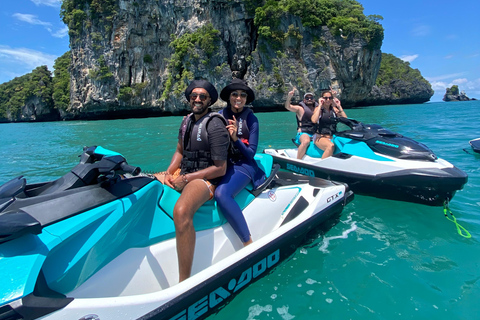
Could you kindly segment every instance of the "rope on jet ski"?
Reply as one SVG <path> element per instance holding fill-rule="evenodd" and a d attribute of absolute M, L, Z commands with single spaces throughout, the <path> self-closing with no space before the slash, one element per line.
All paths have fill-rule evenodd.
<path fill-rule="evenodd" d="M 459 235 L 465 238 L 471 238 L 471 234 L 462 226 L 457 222 L 456 218 L 452 212 L 449 207 L 449 202 L 447 198 L 444 202 L 444 209 L 443 209 L 445 217 L 450 221 L 451 221 L 456 225 L 457 231 Z M 451 217 L 452 218 L 449 217 L 447 213 L 449 213 Z"/>

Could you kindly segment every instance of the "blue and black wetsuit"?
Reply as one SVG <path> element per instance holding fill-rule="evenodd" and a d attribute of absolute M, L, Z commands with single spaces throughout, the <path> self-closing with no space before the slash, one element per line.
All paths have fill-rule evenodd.
<path fill-rule="evenodd" d="M 229 152 L 229 159 L 227 167 L 227 172 L 217 187 L 215 193 L 215 197 L 219 208 L 237 234 L 244 243 L 248 241 L 250 237 L 250 233 L 241 209 L 233 198 L 252 181 L 254 189 L 264 182 L 266 178 L 264 172 L 259 168 L 254 159 L 255 154 L 257 150 L 259 135 L 259 128 L 258 119 L 249 108 L 244 108 L 241 113 L 232 113 L 230 105 L 219 112 L 228 120 L 233 120 L 234 115 L 238 122 L 237 135 L 238 139 L 233 144 L 232 152 Z"/>

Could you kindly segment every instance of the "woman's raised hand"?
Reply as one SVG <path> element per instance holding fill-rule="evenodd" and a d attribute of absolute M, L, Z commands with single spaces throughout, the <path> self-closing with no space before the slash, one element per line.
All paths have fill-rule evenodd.
<path fill-rule="evenodd" d="M 237 136 L 237 131 L 238 125 L 235 116 L 233 116 L 233 120 L 229 119 L 228 121 L 229 123 L 226 127 L 229 132 L 230 136 L 234 142 L 237 141 L 238 137 Z"/>

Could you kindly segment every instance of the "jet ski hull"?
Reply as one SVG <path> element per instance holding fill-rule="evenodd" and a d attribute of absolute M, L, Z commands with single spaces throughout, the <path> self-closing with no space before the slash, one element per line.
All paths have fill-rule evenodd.
<path fill-rule="evenodd" d="M 443 159 L 438 158 L 426 145 L 375 124 L 364 124 L 353 119 L 343 118 L 336 118 L 338 125 L 347 126 L 348 130 L 338 130 L 332 140 L 335 148 L 332 156 L 322 159 L 323 151 L 319 149 L 311 142 L 303 159 L 297 160 L 297 149 L 267 149 L 263 152 L 273 156 L 275 162 L 281 165 L 284 169 L 321 178 L 331 179 L 347 183 L 355 193 L 388 199 L 405 201 L 435 206 L 440 206 L 452 198 L 457 190 L 461 190 L 468 179 L 467 174 Z"/>
<path fill-rule="evenodd" d="M 296 149 L 283 150 L 267 149 L 263 151 L 273 156 L 275 162 L 281 165 L 283 169 L 320 178 L 345 182 L 357 194 L 371 196 L 380 198 L 424 204 L 432 206 L 443 206 L 445 199 L 452 199 L 457 190 L 461 190 L 468 179 L 467 174 L 440 158 L 437 162 L 423 163 L 421 167 L 412 167 L 412 160 L 397 161 L 397 166 L 393 167 L 389 164 L 385 171 L 381 171 L 383 163 L 363 159 L 359 157 L 340 155 L 333 156 L 323 160 L 306 156 L 304 160 L 298 160 L 292 157 L 296 153 Z"/>
<path fill-rule="evenodd" d="M 269 183 L 259 192 L 243 190 L 235 199 L 243 209 L 254 242 L 245 248 L 231 227 L 218 212 L 214 201 L 208 202 L 195 214 L 196 246 L 191 278 L 179 283 L 172 210 L 179 193 L 147 177 L 120 178 L 109 173 L 113 170 L 107 169 L 109 179 L 76 188 L 77 179 L 69 174 L 52 183 L 29 185 L 14 182 L 0 189 L 0 269 L 7 280 L 0 283 L 0 319 L 201 319 L 217 311 L 250 284 L 269 273 L 296 250 L 310 231 L 318 231 L 323 222 L 340 214 L 346 204 L 353 199 L 353 194 L 345 184 L 297 175 L 290 172 L 271 172 Z M 90 159 L 72 170 L 86 182 L 92 174 L 88 170 Z M 271 167 L 272 160 L 260 155 L 259 165 Z"/>

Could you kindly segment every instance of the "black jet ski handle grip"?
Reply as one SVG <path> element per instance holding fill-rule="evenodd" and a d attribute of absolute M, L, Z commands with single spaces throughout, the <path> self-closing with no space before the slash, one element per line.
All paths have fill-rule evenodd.
<path fill-rule="evenodd" d="M 120 165 L 121 170 L 134 176 L 136 176 L 141 172 L 141 168 L 139 167 L 132 166 L 127 164 L 126 162 L 122 162 Z"/>

